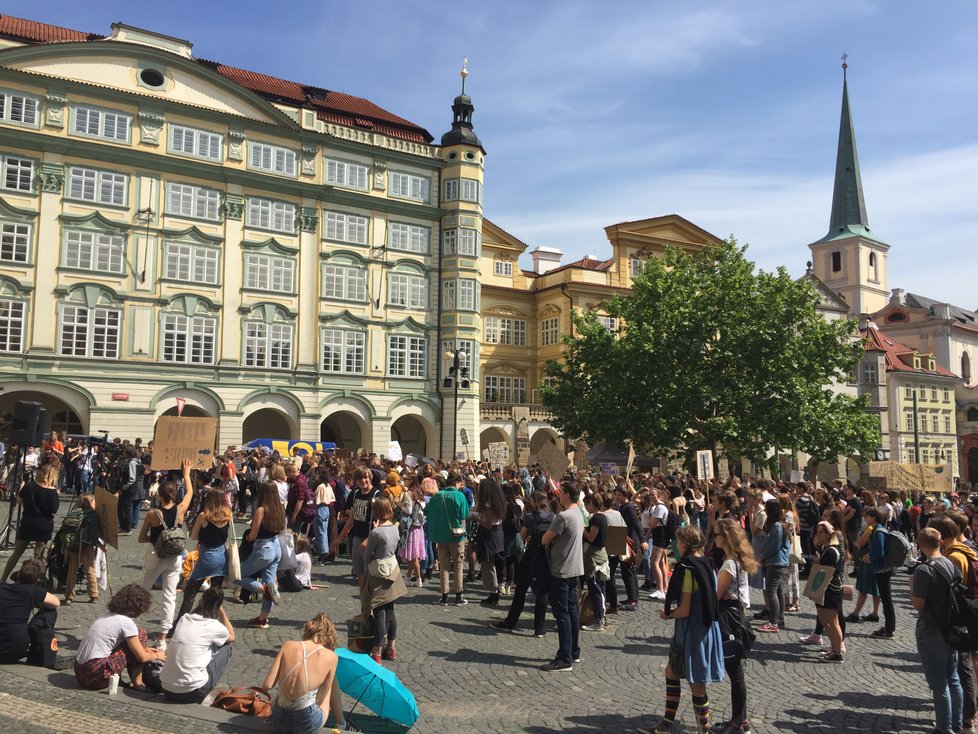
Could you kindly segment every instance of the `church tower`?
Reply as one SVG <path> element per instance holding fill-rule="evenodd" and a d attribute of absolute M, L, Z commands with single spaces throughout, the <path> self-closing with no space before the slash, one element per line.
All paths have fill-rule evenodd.
<path fill-rule="evenodd" d="M 453 453 L 466 453 L 470 458 L 480 459 L 479 345 L 481 340 L 481 292 L 480 265 L 483 212 L 482 204 L 485 150 L 472 128 L 473 104 L 465 89 L 467 62 L 461 70 L 462 83 L 461 94 L 454 99 L 452 128 L 441 138 L 441 155 L 444 165 L 441 174 L 440 206 L 443 213 L 441 223 L 439 332 L 440 336 L 440 375 L 439 386 L 442 407 L 441 457 L 453 457 Z"/>
<path fill-rule="evenodd" d="M 863 193 L 847 86 L 845 55 L 843 55 L 843 96 L 832 206 L 829 231 L 823 238 L 810 245 L 814 274 L 833 291 L 845 299 L 849 306 L 849 315 L 871 314 L 883 308 L 888 301 L 886 260 L 889 246 L 875 236 L 870 230 Z"/>

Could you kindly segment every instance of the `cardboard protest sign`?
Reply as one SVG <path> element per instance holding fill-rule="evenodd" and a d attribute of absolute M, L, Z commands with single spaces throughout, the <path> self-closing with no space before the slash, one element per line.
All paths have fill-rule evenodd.
<path fill-rule="evenodd" d="M 629 449 L 625 474 L 626 476 L 630 475 L 636 458 L 636 454 L 633 443 L 629 443 Z"/>
<path fill-rule="evenodd" d="M 618 465 L 614 463 L 600 463 L 599 467 L 602 472 L 609 475 L 613 475 L 617 473 L 618 469 Z"/>
<path fill-rule="evenodd" d="M 870 476 L 885 478 L 887 489 L 921 490 L 931 492 L 950 492 L 953 485 L 953 476 L 950 464 L 931 465 L 927 464 L 909 464 L 892 461 L 870 462 Z"/>
<path fill-rule="evenodd" d="M 95 493 L 95 508 L 100 526 L 100 537 L 110 546 L 118 550 L 118 497 L 101 487 L 96 487 Z"/>
<path fill-rule="evenodd" d="M 814 564 L 811 569 L 803 594 L 806 597 L 820 605 L 824 605 L 825 594 L 833 577 L 835 571 L 835 567 L 818 564 Z"/>
<path fill-rule="evenodd" d="M 584 468 L 587 464 L 587 455 L 589 448 L 585 443 L 577 443 L 574 449 L 572 461 L 579 468 Z"/>
<path fill-rule="evenodd" d="M 803 481 L 803 471 L 795 469 L 791 471 L 789 480 L 791 484 L 796 484 Z"/>
<path fill-rule="evenodd" d="M 408 455 L 404 460 L 405 465 L 410 468 L 416 468 L 418 465 L 418 459 L 412 455 Z"/>
<path fill-rule="evenodd" d="M 402 450 L 398 441 L 390 441 L 386 454 L 386 459 L 392 461 L 401 461 L 403 457 Z"/>
<path fill-rule="evenodd" d="M 508 465 L 509 455 L 509 447 L 507 443 L 503 442 L 494 442 L 488 444 L 489 460 L 493 467 Z"/>
<path fill-rule="evenodd" d="M 605 546 L 608 554 L 620 556 L 624 555 L 626 551 L 626 545 L 627 527 L 623 526 L 608 526 L 606 535 Z"/>
<path fill-rule="evenodd" d="M 537 462 L 551 478 L 558 480 L 564 475 L 572 461 L 555 445 L 551 443 L 547 443 L 537 454 Z"/>
<path fill-rule="evenodd" d="M 189 459 L 192 463 L 191 469 L 209 471 L 212 467 L 217 434 L 217 419 L 208 417 L 194 418 L 186 418 L 174 416 L 161 416 L 157 422 L 155 431 L 151 470 L 168 470 L 181 468 L 183 459 Z"/>
<path fill-rule="evenodd" d="M 697 478 L 702 481 L 707 481 L 714 478 L 713 454 L 710 450 L 696 451 L 697 461 Z"/>

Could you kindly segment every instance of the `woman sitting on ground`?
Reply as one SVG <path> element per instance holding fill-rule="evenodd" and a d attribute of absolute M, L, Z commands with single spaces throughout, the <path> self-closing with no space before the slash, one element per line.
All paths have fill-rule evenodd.
<path fill-rule="evenodd" d="M 335 626 L 327 615 L 320 613 L 303 626 L 302 641 L 287 641 L 282 645 L 262 685 L 267 692 L 278 684 L 279 691 L 274 700 L 270 721 L 276 734 L 314 734 L 320 730 L 327 713 L 331 713 L 336 726 L 348 730 L 357 731 L 345 721 L 341 706 L 341 694 L 336 680 L 337 656 L 333 651 L 337 644 Z"/>
<path fill-rule="evenodd" d="M 16 663 L 27 657 L 31 644 L 28 623 L 32 611 L 39 606 L 40 612 L 48 615 L 49 626 L 54 627 L 57 618 L 58 598 L 47 592 L 42 584 L 44 580 L 45 566 L 41 560 L 29 559 L 23 563 L 20 569 L 14 576 L 14 584 L 0 584 L 0 664 Z"/>
<path fill-rule="evenodd" d="M 151 598 L 149 592 L 136 584 L 128 584 L 115 593 L 108 604 L 108 613 L 95 620 L 82 640 L 74 664 L 75 675 L 80 687 L 90 690 L 99 690 L 107 687 L 112 676 L 127 670 L 133 689 L 146 690 L 142 684 L 143 663 L 155 660 L 166 660 L 166 653 L 161 650 L 149 648 L 146 632 L 136 626 L 135 620 L 151 608 Z"/>
<path fill-rule="evenodd" d="M 223 608 L 224 593 L 220 588 L 212 587 L 203 593 L 200 602 L 192 612 L 184 615 L 178 620 L 170 644 L 168 657 L 160 674 L 162 691 L 167 699 L 181 703 L 201 703 L 213 689 L 222 677 L 231 657 L 231 645 L 235 640 L 234 629 Z"/>

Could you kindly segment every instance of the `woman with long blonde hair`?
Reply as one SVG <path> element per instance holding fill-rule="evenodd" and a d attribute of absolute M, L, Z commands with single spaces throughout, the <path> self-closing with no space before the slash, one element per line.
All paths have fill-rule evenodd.
<path fill-rule="evenodd" d="M 725 670 L 731 681 L 731 719 L 718 730 L 723 734 L 740 734 L 750 729 L 747 719 L 747 693 L 743 662 L 747 652 L 742 643 L 743 630 L 747 625 L 742 612 L 750 606 L 748 576 L 755 573 L 759 566 L 744 530 L 736 519 L 724 518 L 715 523 L 715 544 L 725 555 L 717 579 L 717 593 L 719 608 L 721 632 L 724 637 L 725 652 L 724 657 Z"/>
<path fill-rule="evenodd" d="M 281 603 L 277 585 L 277 571 L 282 551 L 277 535 L 287 527 L 284 506 L 280 499 L 279 490 L 275 483 L 271 481 L 260 485 L 250 528 L 246 536 L 247 540 L 253 542 L 251 553 L 241 561 L 241 578 L 239 582 L 243 592 L 263 592 L 263 599 L 260 615 L 248 622 L 250 627 L 261 629 L 268 629 L 267 619 L 274 603 Z"/>

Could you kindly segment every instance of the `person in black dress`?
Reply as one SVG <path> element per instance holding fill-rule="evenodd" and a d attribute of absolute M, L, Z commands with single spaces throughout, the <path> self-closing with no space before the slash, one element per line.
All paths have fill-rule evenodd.
<path fill-rule="evenodd" d="M 4 569 L 0 582 L 6 581 L 30 543 L 34 543 L 34 559 L 43 559 L 45 549 L 54 532 L 54 518 L 59 508 L 59 497 L 56 487 L 61 464 L 49 464 L 42 466 L 35 480 L 27 482 L 20 490 L 17 502 L 22 506 L 22 516 L 18 527 L 15 548 Z"/>

